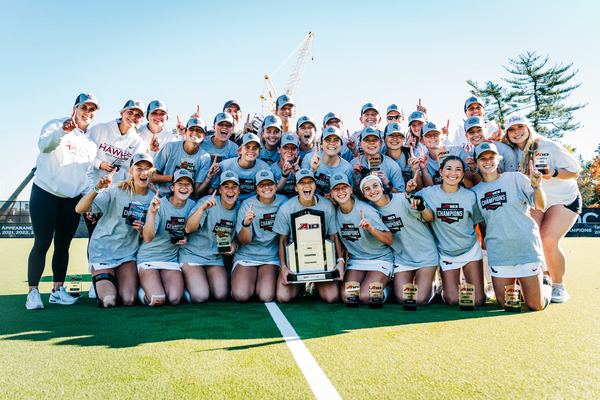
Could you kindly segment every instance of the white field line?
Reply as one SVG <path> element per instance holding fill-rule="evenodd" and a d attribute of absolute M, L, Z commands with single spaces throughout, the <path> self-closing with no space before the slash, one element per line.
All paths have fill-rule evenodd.
<path fill-rule="evenodd" d="M 288 347 L 306 379 L 317 400 L 342 399 L 325 374 L 319 366 L 297 334 L 292 326 L 278 307 L 274 302 L 264 303 L 285 340 Z"/>

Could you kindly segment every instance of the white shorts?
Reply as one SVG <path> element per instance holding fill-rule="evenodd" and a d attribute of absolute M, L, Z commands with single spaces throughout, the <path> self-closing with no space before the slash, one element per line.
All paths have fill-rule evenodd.
<path fill-rule="evenodd" d="M 142 263 L 137 264 L 138 273 L 141 269 L 148 270 L 146 269 L 169 270 L 174 270 L 181 271 L 181 264 L 177 262 L 146 262 Z"/>
<path fill-rule="evenodd" d="M 437 267 L 437 265 L 425 266 L 414 266 L 398 264 L 394 264 L 394 269 L 393 273 L 401 272 L 414 271 L 418 270 L 422 268 Z"/>
<path fill-rule="evenodd" d="M 542 273 L 542 262 L 532 262 L 534 263 L 529 263 L 513 265 L 495 266 L 489 266 L 490 274 L 492 277 L 503 278 L 521 278 L 526 277 L 535 276 Z"/>
<path fill-rule="evenodd" d="M 386 275 L 386 276 L 390 276 L 394 268 L 393 263 L 387 261 L 379 260 L 354 260 L 350 259 L 346 268 L 348 270 L 371 271 L 375 271 L 380 272 Z"/>
<path fill-rule="evenodd" d="M 476 241 L 474 246 L 468 251 L 460 255 L 456 256 L 447 256 L 440 254 L 440 266 L 442 271 L 446 271 L 461 268 L 470 262 L 480 260 L 483 258 L 483 253 L 479 241 Z"/>
<path fill-rule="evenodd" d="M 279 260 L 262 261 L 244 260 L 245 261 L 240 260 L 233 263 L 233 265 L 232 272 L 233 272 L 238 264 L 243 267 L 258 267 L 264 265 L 275 265 L 280 268 L 280 264 Z"/>
<path fill-rule="evenodd" d="M 102 270 L 107 269 L 115 269 L 121 265 L 126 262 L 132 261 L 136 261 L 134 260 L 129 260 L 119 263 L 112 263 L 94 262 L 90 262 L 88 265 L 88 272 L 91 273 L 94 271 Z"/>

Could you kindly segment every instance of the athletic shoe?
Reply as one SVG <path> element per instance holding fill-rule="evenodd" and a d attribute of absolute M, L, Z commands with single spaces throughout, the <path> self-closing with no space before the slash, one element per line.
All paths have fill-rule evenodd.
<path fill-rule="evenodd" d="M 552 292 L 551 301 L 554 303 L 562 303 L 567 302 L 570 298 L 570 296 L 567 291 L 564 285 L 565 284 L 552 284 Z"/>
<path fill-rule="evenodd" d="M 487 299 L 495 299 L 496 297 L 493 285 L 490 281 L 486 285 L 485 290 L 484 288 L 485 294 Z"/>
<path fill-rule="evenodd" d="M 90 286 L 88 294 L 88 298 L 93 299 L 97 298 L 97 296 L 94 284 L 92 283 Z"/>
<path fill-rule="evenodd" d="M 548 303 L 546 305 L 550 303 L 552 299 L 552 295 L 553 291 L 551 280 L 549 276 L 550 275 L 544 274 L 543 276 L 542 293 L 546 303 Z"/>
<path fill-rule="evenodd" d="M 138 290 L 138 297 L 140 301 L 143 305 L 147 305 L 144 299 L 145 295 L 145 292 L 141 286 L 140 286 Z"/>
<path fill-rule="evenodd" d="M 49 302 L 53 304 L 68 305 L 72 305 L 77 303 L 77 298 L 75 298 L 65 291 L 65 289 L 62 285 L 58 291 L 53 289 L 51 293 L 49 298 Z"/>
<path fill-rule="evenodd" d="M 383 298 L 382 303 L 385 303 L 387 299 L 389 296 L 391 289 L 389 286 L 387 286 L 383 288 Z"/>
<path fill-rule="evenodd" d="M 38 289 L 34 289 L 28 294 L 27 298 L 26 303 L 25 305 L 27 310 L 31 310 L 42 309 L 44 308 L 43 302 L 42 302 L 40 293 L 39 293 Z"/>
<path fill-rule="evenodd" d="M 183 296 L 186 302 L 191 303 L 191 296 L 188 290 L 186 289 L 184 289 Z"/>

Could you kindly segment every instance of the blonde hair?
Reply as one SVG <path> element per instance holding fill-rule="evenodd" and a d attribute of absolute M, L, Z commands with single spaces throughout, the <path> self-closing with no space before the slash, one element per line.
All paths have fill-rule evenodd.
<path fill-rule="evenodd" d="M 135 192 L 135 188 L 133 176 L 132 171 L 135 165 L 132 165 L 129 170 L 129 179 L 121 181 L 117 183 L 117 188 L 124 191 L 132 198 Z M 150 183 L 147 189 L 156 192 L 156 189 L 152 183 Z M 154 173 L 155 169 L 153 166 L 149 173 L 152 174 Z"/>
<path fill-rule="evenodd" d="M 523 150 L 523 156 L 518 165 L 516 169 L 526 175 L 529 175 L 529 162 L 531 161 L 535 162 L 534 158 L 537 152 L 539 145 L 539 134 L 528 124 L 524 124 L 528 131 L 529 135 L 526 142 L 525 146 Z M 508 134 L 508 129 L 511 127 L 507 127 L 505 134 L 502 138 L 502 142 L 510 146 L 515 151 L 519 150 L 518 146 L 510 141 Z"/>

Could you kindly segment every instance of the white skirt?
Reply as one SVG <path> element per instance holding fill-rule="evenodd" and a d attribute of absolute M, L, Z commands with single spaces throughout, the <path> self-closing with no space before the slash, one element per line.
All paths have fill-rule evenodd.
<path fill-rule="evenodd" d="M 538 261 L 538 262 L 529 263 L 513 265 L 497 266 L 489 266 L 490 274 L 492 277 L 503 278 L 520 278 L 524 277 L 535 276 L 542 273 L 542 263 Z"/>
<path fill-rule="evenodd" d="M 386 275 L 386 276 L 390 276 L 392 272 L 394 267 L 393 263 L 387 261 L 379 260 L 354 260 L 350 259 L 346 268 L 348 270 L 371 271 L 375 271 L 380 272 Z"/>
<path fill-rule="evenodd" d="M 480 260 L 483 258 L 483 253 L 479 241 L 476 241 L 474 246 L 468 251 L 460 255 L 456 256 L 445 256 L 440 253 L 440 266 L 443 271 L 453 270 L 456 269 L 461 268 L 470 262 Z"/>
<path fill-rule="evenodd" d="M 177 262 L 163 262 L 159 261 L 157 262 L 146 262 L 137 264 L 138 273 L 141 269 L 148 270 L 146 269 L 169 270 L 174 270 L 181 271 L 181 264 Z"/>

